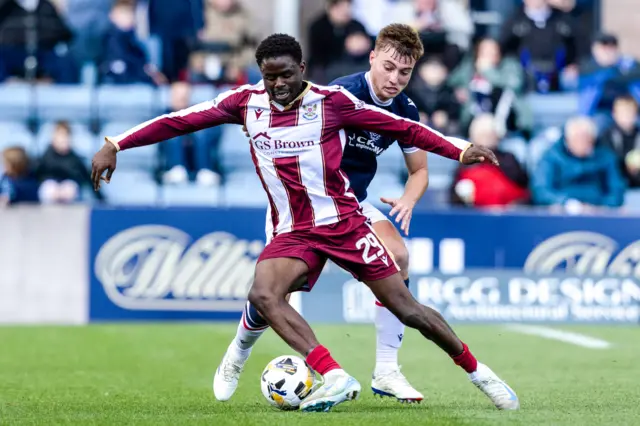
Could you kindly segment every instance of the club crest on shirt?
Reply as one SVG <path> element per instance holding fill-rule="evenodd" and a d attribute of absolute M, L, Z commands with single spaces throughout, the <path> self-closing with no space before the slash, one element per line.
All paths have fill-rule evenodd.
<path fill-rule="evenodd" d="M 368 133 L 370 137 L 370 140 L 375 143 L 376 142 L 381 138 L 381 135 L 377 134 L 378 133 L 371 132 L 369 131 Z"/>
<path fill-rule="evenodd" d="M 302 108 L 304 112 L 303 117 L 308 120 L 313 120 L 317 118 L 318 116 L 317 110 L 318 104 L 316 103 L 317 104 L 309 105 L 303 105 Z"/>

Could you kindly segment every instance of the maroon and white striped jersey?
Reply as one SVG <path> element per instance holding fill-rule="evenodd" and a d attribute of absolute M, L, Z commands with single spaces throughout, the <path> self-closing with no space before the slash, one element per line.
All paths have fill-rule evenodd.
<path fill-rule="evenodd" d="M 400 117 L 361 101 L 339 86 L 326 87 L 308 83 L 299 97 L 286 107 L 271 101 L 261 81 L 258 85 L 248 85 L 222 93 L 213 100 L 150 120 L 118 136 L 106 138 L 120 150 L 147 145 L 206 128 L 226 123 L 245 125 L 251 137 L 250 150 L 255 167 L 269 199 L 274 235 L 286 232 L 335 223 L 360 211 L 359 203 L 350 188 L 347 176 L 339 169 L 346 141 L 344 127 L 354 127 L 372 131 L 457 161 L 468 144 L 461 140 L 445 139 L 442 135 L 426 126 Z M 247 143 L 243 139 L 236 143 Z"/>

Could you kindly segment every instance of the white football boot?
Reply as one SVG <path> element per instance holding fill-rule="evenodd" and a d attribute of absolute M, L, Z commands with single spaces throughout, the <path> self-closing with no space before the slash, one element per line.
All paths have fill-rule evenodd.
<path fill-rule="evenodd" d="M 216 399 L 220 401 L 225 401 L 229 400 L 237 389 L 239 378 L 249 354 L 245 356 L 241 356 L 241 350 L 237 348 L 236 343 L 232 341 L 215 373 L 213 383 L 213 391 Z"/>
<path fill-rule="evenodd" d="M 361 392 L 361 384 L 354 378 L 341 369 L 337 369 L 329 372 L 323 376 L 323 382 L 308 396 L 303 400 L 299 410 L 306 412 L 325 412 L 329 411 L 334 407 L 346 401 L 356 400 Z"/>
<path fill-rule="evenodd" d="M 399 401 L 405 403 L 421 402 L 425 397 L 419 392 L 413 388 L 404 375 L 400 372 L 400 368 L 385 373 L 379 374 L 374 373 L 371 384 L 371 388 L 375 396 L 396 398 Z"/>
<path fill-rule="evenodd" d="M 513 390 L 488 367 L 478 362 L 477 369 L 474 373 L 468 374 L 472 383 L 488 396 L 497 408 L 503 410 L 518 410 L 520 406 L 519 399 Z"/>

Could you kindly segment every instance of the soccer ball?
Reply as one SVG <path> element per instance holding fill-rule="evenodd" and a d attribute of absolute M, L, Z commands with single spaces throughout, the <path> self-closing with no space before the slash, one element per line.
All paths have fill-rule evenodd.
<path fill-rule="evenodd" d="M 315 373 L 300 357 L 289 355 L 284 355 L 276 358 L 268 363 L 261 376 L 261 389 L 264 396 L 270 404 L 282 410 L 297 410 L 303 399 L 311 392 L 316 379 Z"/>

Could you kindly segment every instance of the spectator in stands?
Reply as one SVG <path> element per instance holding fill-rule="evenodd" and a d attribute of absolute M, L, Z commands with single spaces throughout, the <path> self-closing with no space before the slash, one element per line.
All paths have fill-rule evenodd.
<path fill-rule="evenodd" d="M 135 33 L 135 10 L 133 0 L 116 0 L 109 15 L 111 23 L 104 40 L 104 53 L 100 62 L 99 73 L 101 83 L 112 84 L 133 84 L 137 83 L 161 85 L 167 82 L 166 77 L 153 65 L 149 61 L 147 53 L 138 40 Z"/>
<path fill-rule="evenodd" d="M 535 204 L 562 207 L 573 213 L 593 210 L 597 207 L 620 207 L 623 202 L 625 185 L 616 156 L 608 147 L 596 146 L 597 129 L 594 121 L 587 117 L 581 116 L 572 118 L 566 123 L 564 137 L 550 148 L 542 157 L 533 176 L 532 188 Z"/>
<path fill-rule="evenodd" d="M 469 11 L 458 1 L 446 0 L 415 0 L 414 4 L 416 19 L 413 25 L 420 34 L 421 39 L 425 47 L 425 59 L 437 55 L 449 69 L 453 69 L 458 63 L 464 52 L 469 49 L 471 38 L 474 32 L 474 25 Z"/>
<path fill-rule="evenodd" d="M 4 174 L 0 176 L 0 207 L 18 203 L 38 203 L 38 188 L 39 184 L 32 171 L 29 158 L 23 147 L 8 147 L 2 153 Z"/>
<path fill-rule="evenodd" d="M 217 84 L 244 84 L 247 80 L 247 68 L 253 67 L 254 61 L 253 57 L 254 49 L 257 44 L 254 34 L 251 16 L 236 0 L 207 0 L 205 14 L 205 26 L 199 34 L 199 46 L 191 56 L 190 62 L 192 66 L 190 81 L 194 83 L 203 82 L 213 82 Z"/>
<path fill-rule="evenodd" d="M 407 93 L 414 102 L 419 111 L 422 122 L 446 134 L 457 134 L 460 105 L 456 99 L 453 90 L 447 83 L 448 69 L 438 58 L 431 58 L 419 65 L 417 72 L 413 77 L 407 89 Z"/>
<path fill-rule="evenodd" d="M 326 75 L 326 68 L 339 61 L 344 57 L 346 49 L 346 40 L 349 35 L 356 33 L 366 34 L 366 29 L 362 24 L 352 18 L 351 0 L 326 0 L 326 12 L 318 18 L 311 24 L 309 34 L 309 49 L 308 72 L 312 80 L 322 83 L 330 82 Z"/>
<path fill-rule="evenodd" d="M 524 6 L 510 19 L 503 25 L 501 40 L 502 50 L 506 56 L 514 55 L 518 57 L 525 70 L 528 81 L 528 89 L 543 93 L 560 90 L 561 73 L 566 73 L 571 78 L 577 75 L 577 53 L 576 30 L 574 22 L 571 16 L 565 12 L 551 7 L 546 0 L 524 0 Z"/>
<path fill-rule="evenodd" d="M 37 170 L 37 174 L 40 181 L 39 198 L 42 203 L 70 203 L 81 199 L 81 188 L 91 188 L 91 182 L 89 169 L 84 163 L 82 158 L 72 149 L 72 140 L 71 129 L 68 123 L 64 121 L 56 122 L 50 144 L 40 160 Z M 102 193 L 90 191 L 99 199 L 103 199 Z"/>
<path fill-rule="evenodd" d="M 466 129 L 474 116 L 483 113 L 491 113 L 495 115 L 497 124 L 502 132 L 518 130 L 527 134 L 531 131 L 533 124 L 533 117 L 522 96 L 525 86 L 525 78 L 523 68 L 515 58 L 503 58 L 498 42 L 490 38 L 485 38 L 478 41 L 473 55 L 463 61 L 452 73 L 449 79 L 449 84 L 454 88 L 458 101 L 464 106 L 461 116 L 461 126 Z"/>
<path fill-rule="evenodd" d="M 58 83 L 75 83 L 78 79 L 78 70 L 70 55 L 67 44 L 72 38 L 71 32 L 49 0 L 0 0 L 0 83 L 10 77 L 48 79 Z M 28 22 L 34 22 L 33 27 L 29 27 Z"/>
<path fill-rule="evenodd" d="M 632 96 L 623 96 L 618 98 L 614 101 L 613 112 L 613 125 L 603 133 L 601 140 L 603 144 L 613 150 L 616 154 L 622 171 L 627 180 L 628 185 L 633 188 L 640 188 L 640 129 L 638 125 L 638 104 Z"/>
<path fill-rule="evenodd" d="M 614 100 L 618 96 L 630 94 L 638 101 L 640 101 L 640 65 L 636 59 L 622 54 L 618 46 L 618 40 L 613 34 L 603 33 L 596 36 L 592 45 L 592 58 L 585 64 L 581 68 L 579 91 L 580 100 L 579 107 L 582 114 L 593 116 L 600 130 L 606 128 L 611 122 L 611 112 Z"/>
<path fill-rule="evenodd" d="M 499 160 L 500 165 L 482 164 L 467 166 L 460 165 L 455 174 L 450 191 L 450 199 L 452 204 L 480 207 L 503 207 L 520 204 L 528 204 L 530 197 L 528 186 L 529 180 L 527 174 L 514 155 L 499 148 L 500 139 L 494 115 L 484 113 L 474 118 L 469 129 L 470 141 L 475 144 L 491 149 Z"/>
<path fill-rule="evenodd" d="M 339 61 L 335 62 L 326 69 L 326 77 L 330 82 L 340 77 L 368 70 L 370 66 L 369 57 L 373 44 L 371 37 L 364 33 L 355 32 L 346 37 L 345 44 L 345 51 L 343 56 Z"/>
<path fill-rule="evenodd" d="M 576 32 L 576 46 L 578 59 L 575 63 L 580 63 L 580 61 L 590 56 L 590 41 L 594 32 L 595 24 L 594 14 L 596 10 L 593 0 L 547 0 L 550 6 L 563 12 L 569 14 L 574 22 L 574 28 Z"/>
<path fill-rule="evenodd" d="M 161 71 L 171 82 L 184 79 L 193 45 L 197 37 L 198 31 L 204 27 L 204 0 L 148 0 L 148 7 L 149 33 L 159 38 L 162 51 Z"/>
<path fill-rule="evenodd" d="M 74 34 L 74 38 L 71 47 L 72 53 L 79 65 L 87 61 L 95 62 L 98 61 L 102 54 L 102 50 L 103 46 L 102 41 L 110 26 L 109 15 L 113 0 L 65 0 L 64 17 L 67 23 Z"/>
<path fill-rule="evenodd" d="M 190 180 L 190 172 L 195 173 L 195 179 L 198 184 L 204 186 L 217 186 L 221 180 L 220 169 L 217 152 L 222 133 L 221 127 L 215 127 L 194 133 L 171 139 L 162 144 L 168 171 L 163 174 L 163 182 L 167 184 L 183 184 Z M 171 109 L 168 113 L 188 108 L 191 104 L 191 87 L 189 83 L 183 82 L 174 82 L 171 87 Z"/>

